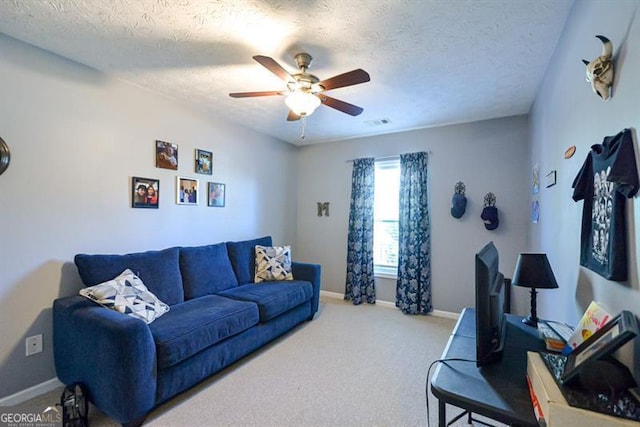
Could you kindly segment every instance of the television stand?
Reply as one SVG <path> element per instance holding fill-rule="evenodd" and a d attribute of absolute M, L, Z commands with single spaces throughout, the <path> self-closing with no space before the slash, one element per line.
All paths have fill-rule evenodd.
<path fill-rule="evenodd" d="M 438 364 L 431 381 L 431 391 L 438 400 L 438 409 L 439 427 L 446 427 L 446 403 L 461 408 L 468 412 L 484 416 L 509 425 L 524 427 L 538 427 L 530 397 L 526 379 L 527 365 L 527 351 L 545 351 L 546 347 L 538 334 L 538 330 L 524 325 L 521 316 L 506 314 L 506 333 L 503 356 L 498 362 L 478 368 L 475 363 L 454 361 Z M 474 359 L 476 354 L 475 329 L 475 309 L 466 307 L 461 314 L 440 359 L 457 358 Z"/>

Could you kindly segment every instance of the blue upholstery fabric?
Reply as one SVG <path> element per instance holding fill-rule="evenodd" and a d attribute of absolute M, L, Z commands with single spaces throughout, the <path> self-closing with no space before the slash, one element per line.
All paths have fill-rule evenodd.
<path fill-rule="evenodd" d="M 90 399 L 100 410 L 113 419 L 121 423 L 137 420 L 145 416 L 156 404 L 156 379 L 155 346 L 149 328 L 145 322 L 116 311 L 107 309 L 79 295 L 55 300 L 53 306 L 53 336 L 56 373 L 61 382 L 68 384 L 81 381 L 87 388 Z"/>
<path fill-rule="evenodd" d="M 173 306 L 170 311 L 149 325 L 156 347 L 158 368 L 162 369 L 173 365 L 224 339 L 250 328 L 258 323 L 258 311 L 255 304 L 241 301 L 237 301 L 215 295 L 209 295 L 190 300 Z"/>
<path fill-rule="evenodd" d="M 261 323 L 266 322 L 295 307 L 311 299 L 313 292 L 312 285 L 308 282 L 294 280 L 292 281 L 285 281 L 263 282 L 259 284 L 249 284 L 243 285 L 220 292 L 219 295 L 242 301 L 250 301 L 258 305 Z"/>
<path fill-rule="evenodd" d="M 171 305 L 170 311 L 150 324 L 99 305 L 80 296 L 65 297 L 55 300 L 53 308 L 53 334 L 56 371 L 60 380 L 66 384 L 81 382 L 87 386 L 90 401 L 111 418 L 122 424 L 141 422 L 153 408 L 226 367 L 306 320 L 311 320 L 317 310 L 321 284 L 320 265 L 292 262 L 293 281 L 252 284 L 255 268 L 255 245 L 272 246 L 271 236 L 258 239 L 192 248 L 177 248 L 124 255 L 77 255 L 75 261 L 82 279 L 87 286 L 110 280 L 128 268 L 138 275 L 149 289 L 164 302 Z M 230 261 L 223 262 L 225 247 Z M 246 283 L 238 287 L 239 279 Z"/>
<path fill-rule="evenodd" d="M 178 364 L 158 371 L 157 392 L 157 404 L 160 404 L 175 395 L 198 383 L 208 376 L 213 374 L 226 367 L 272 340 L 288 331 L 306 319 L 311 315 L 308 304 L 303 304 L 264 324 L 260 324 L 228 339 L 222 341 L 200 352 Z"/>
<path fill-rule="evenodd" d="M 313 317 L 318 310 L 319 305 L 321 282 L 321 265 L 316 264 L 296 262 L 292 262 L 292 272 L 295 280 L 307 281 L 312 284 L 313 292 L 311 303 L 311 317 L 307 320 L 312 320 Z"/>
<path fill-rule="evenodd" d="M 182 279 L 179 267 L 179 248 L 170 248 L 158 251 L 151 251 L 121 255 L 95 255 L 79 254 L 75 256 L 74 260 L 81 278 L 85 286 L 93 286 L 112 279 L 128 268 L 141 279 L 147 288 L 163 302 L 169 305 L 179 303 L 184 300 Z"/>
<path fill-rule="evenodd" d="M 227 246 L 228 254 L 234 270 L 239 285 L 250 283 L 254 282 L 255 270 L 255 245 L 268 246 L 272 246 L 272 240 L 271 236 L 266 236 L 257 239 L 234 242 L 227 242 Z"/>
<path fill-rule="evenodd" d="M 206 295 L 214 294 L 218 292 L 238 285 L 235 274 L 227 253 L 227 247 L 225 243 L 221 243 L 212 245 L 195 247 L 184 247 L 180 248 L 179 262 L 184 288 L 184 299 L 188 300 Z"/>

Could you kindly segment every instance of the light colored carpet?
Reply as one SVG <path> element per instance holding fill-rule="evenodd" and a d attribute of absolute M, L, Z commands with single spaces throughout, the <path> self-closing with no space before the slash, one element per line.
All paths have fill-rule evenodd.
<path fill-rule="evenodd" d="M 427 426 L 425 389 L 428 364 L 440 357 L 455 323 L 454 320 L 432 316 L 408 316 L 393 308 L 364 304 L 356 306 L 344 301 L 323 298 L 315 320 L 307 322 L 275 341 L 154 410 L 144 424 L 150 426 L 332 426 Z M 45 407 L 58 401 L 61 390 L 56 390 L 20 405 L 25 408 Z M 90 407 L 90 426 L 113 426 L 118 425 L 95 408 Z M 430 426 L 437 426 L 437 400 L 429 392 Z M 448 418 L 460 412 L 457 408 L 448 407 Z M 467 426 L 465 418 L 452 426 Z"/>

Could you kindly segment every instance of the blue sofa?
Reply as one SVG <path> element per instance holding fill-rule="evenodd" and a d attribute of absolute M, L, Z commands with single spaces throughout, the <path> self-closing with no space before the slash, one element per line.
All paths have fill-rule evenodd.
<path fill-rule="evenodd" d="M 89 400 L 104 413 L 125 426 L 140 425 L 153 408 L 210 376 L 307 320 L 311 320 L 318 309 L 321 271 L 319 265 L 292 262 L 294 280 L 254 283 L 254 249 L 256 245 L 272 246 L 271 236 L 258 239 L 193 247 L 175 247 L 162 250 L 122 255 L 76 255 L 75 262 L 84 286 L 92 286 L 112 279 L 126 269 L 132 270 L 151 292 L 171 308 L 151 323 L 103 307 L 81 296 L 66 297 L 55 300 L 53 306 L 53 331 L 55 366 L 59 380 L 67 385 L 78 381 L 86 386 Z"/>

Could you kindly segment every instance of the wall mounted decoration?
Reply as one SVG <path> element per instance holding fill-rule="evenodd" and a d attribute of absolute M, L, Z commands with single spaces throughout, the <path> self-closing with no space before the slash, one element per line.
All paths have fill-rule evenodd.
<path fill-rule="evenodd" d="M 537 200 L 532 202 L 531 209 L 531 219 L 532 223 L 538 223 L 539 221 L 539 200 L 538 202 Z"/>
<path fill-rule="evenodd" d="M 208 199 L 207 197 L 209 207 L 225 207 L 225 189 L 226 185 L 222 183 L 208 182 Z"/>
<path fill-rule="evenodd" d="M 167 142 L 156 140 L 156 167 L 161 168 L 176 170 L 178 169 L 178 145 Z"/>
<path fill-rule="evenodd" d="M 609 39 L 601 35 L 595 35 L 603 44 L 603 53 L 591 62 L 583 59 L 583 62 L 586 66 L 586 80 L 591 83 L 593 92 L 604 100 L 608 99 L 610 94 L 610 88 L 613 84 L 614 70 L 612 58 L 612 44 Z"/>
<path fill-rule="evenodd" d="M 614 136 L 606 136 L 601 144 L 592 145 L 587 157 L 573 182 L 574 193 L 572 197 L 574 201 L 584 200 L 583 205 L 580 251 L 580 265 L 590 269 L 609 280 L 624 281 L 628 280 L 626 205 L 626 199 L 634 197 L 638 191 L 640 184 L 635 158 L 633 137 L 630 129 L 625 129 Z"/>
<path fill-rule="evenodd" d="M 178 176 L 176 178 L 176 203 L 184 205 L 198 205 L 198 197 L 199 183 L 198 179 L 191 178 Z"/>
<path fill-rule="evenodd" d="M 317 216 L 321 217 L 323 214 L 328 217 L 329 215 L 329 202 L 317 202 Z"/>
<path fill-rule="evenodd" d="M 4 140 L 0 137 L 0 175 L 5 172 L 9 165 L 10 161 L 10 151 L 8 146 Z"/>
<path fill-rule="evenodd" d="M 556 183 L 556 172 L 555 170 L 551 170 L 545 177 L 545 187 L 548 188 L 555 185 Z"/>
<path fill-rule="evenodd" d="M 574 155 L 576 150 L 576 146 L 574 145 L 572 145 L 565 151 L 564 156 L 565 159 L 570 159 Z"/>
<path fill-rule="evenodd" d="M 467 201 L 465 194 L 466 188 L 464 182 L 458 181 L 454 188 L 454 194 L 452 197 L 450 213 L 455 218 L 461 218 L 464 214 L 466 209 Z"/>
<path fill-rule="evenodd" d="M 532 169 L 532 183 L 531 190 L 532 194 L 536 194 L 539 193 L 539 188 L 540 183 L 539 174 L 539 164 L 535 164 Z"/>
<path fill-rule="evenodd" d="M 149 208 L 158 209 L 159 205 L 159 180 L 146 178 L 132 177 L 131 190 L 131 199 L 133 208 Z"/>
<path fill-rule="evenodd" d="M 213 169 L 213 157 L 212 152 L 196 149 L 195 154 L 195 172 L 202 174 L 212 175 Z"/>
<path fill-rule="evenodd" d="M 499 225 L 498 211 L 495 205 L 496 201 L 496 197 L 493 193 L 489 192 L 484 197 L 484 206 L 483 210 L 481 214 L 481 218 L 484 222 L 485 228 L 488 230 L 495 230 Z"/>

